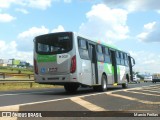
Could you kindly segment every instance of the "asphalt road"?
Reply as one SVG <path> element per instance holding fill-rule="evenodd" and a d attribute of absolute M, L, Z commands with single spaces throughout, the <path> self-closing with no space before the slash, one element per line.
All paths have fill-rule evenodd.
<path fill-rule="evenodd" d="M 108 117 L 112 116 L 112 118 L 115 116 L 114 120 L 118 117 L 124 117 L 126 118 L 130 116 L 134 119 L 137 118 L 144 119 L 145 116 L 148 119 L 158 119 L 160 116 L 160 84 L 158 83 L 155 84 L 151 83 L 142 83 L 138 84 L 130 84 L 128 89 L 122 89 L 121 86 L 112 87 L 110 86 L 106 92 L 98 93 L 100 92 L 94 92 L 91 88 L 79 89 L 76 94 L 72 94 L 66 93 L 64 89 L 61 88 L 34 90 L 12 91 L 0 92 L 0 111 L 28 111 L 41 111 L 42 117 L 47 116 L 47 119 L 52 119 L 50 117 L 54 117 L 54 119 L 71 119 L 71 117 L 75 117 L 77 119 L 83 119 L 81 118 L 90 119 L 94 119 L 96 120 L 97 116 L 106 119 L 103 117 Z M 104 112 L 94 112 L 96 111 L 106 111 Z M 19 117 L 18 120 L 23 118 Z M 155 115 L 157 117 L 152 117 Z M 47 111 L 52 111 L 50 112 L 46 112 Z M 118 113 L 123 112 L 124 113 Z"/>
<path fill-rule="evenodd" d="M 66 93 L 64 89 L 65 88 L 55 88 L 51 89 L 45 89 L 31 90 L 24 90 L 10 91 L 0 92 L 0 107 L 3 106 L 7 106 L 11 105 L 22 104 L 36 102 L 41 101 L 54 100 L 59 99 L 68 98 L 76 96 L 81 96 L 86 95 L 100 93 L 98 92 L 94 92 L 92 88 L 81 88 L 75 93 L 74 94 L 70 93 Z M 154 85 L 156 84 L 148 83 L 142 83 L 140 84 L 130 84 L 129 87 L 130 88 L 146 86 L 150 85 Z M 114 86 L 109 86 L 107 93 L 108 92 L 110 91 L 123 90 L 121 86 L 117 86 L 113 87 Z"/>

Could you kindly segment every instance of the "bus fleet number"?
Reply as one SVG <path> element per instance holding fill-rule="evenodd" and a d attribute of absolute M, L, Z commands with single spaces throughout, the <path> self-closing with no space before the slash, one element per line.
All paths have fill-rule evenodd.
<path fill-rule="evenodd" d="M 59 58 L 67 58 L 69 56 L 67 55 L 63 55 L 59 56 Z"/>

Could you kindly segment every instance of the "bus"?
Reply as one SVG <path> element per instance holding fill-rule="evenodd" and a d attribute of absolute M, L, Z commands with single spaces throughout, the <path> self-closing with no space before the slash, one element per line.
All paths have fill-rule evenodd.
<path fill-rule="evenodd" d="M 133 81 L 132 68 L 135 64 L 135 60 L 130 56 L 130 54 L 105 43 L 101 43 L 100 41 L 93 40 L 78 34 L 74 32 L 56 32 L 58 33 L 53 33 L 41 35 L 34 38 L 34 70 L 35 82 L 41 84 L 62 85 L 67 92 L 75 92 L 80 87 L 92 87 L 96 91 L 106 91 L 109 85 L 121 85 L 123 89 L 128 87 L 128 82 Z"/>

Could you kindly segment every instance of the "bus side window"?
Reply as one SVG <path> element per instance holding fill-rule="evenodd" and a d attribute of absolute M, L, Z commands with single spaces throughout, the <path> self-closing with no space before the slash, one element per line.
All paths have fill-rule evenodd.
<path fill-rule="evenodd" d="M 80 56 L 82 59 L 86 59 L 89 60 L 89 59 L 88 46 L 87 48 L 88 45 L 86 40 L 81 38 L 78 38 L 78 43 Z"/>
<path fill-rule="evenodd" d="M 97 45 L 97 55 L 98 61 L 103 62 L 104 62 L 104 56 L 102 50 L 102 46 L 101 45 Z"/>
<path fill-rule="evenodd" d="M 121 65 L 125 65 L 124 57 L 124 53 L 121 52 Z"/>
<path fill-rule="evenodd" d="M 125 56 L 125 65 L 128 66 L 128 57 L 126 53 Z"/>
<path fill-rule="evenodd" d="M 97 45 L 97 49 L 98 53 L 102 53 L 102 46 L 101 45 Z"/>
<path fill-rule="evenodd" d="M 111 60 L 109 52 L 109 48 L 108 47 L 104 47 L 104 61 L 108 63 L 111 63 Z"/>
<path fill-rule="evenodd" d="M 79 47 L 83 49 L 87 49 L 87 44 L 86 40 L 85 40 L 81 38 L 79 38 L 78 43 L 79 43 Z"/>
<path fill-rule="evenodd" d="M 116 57 L 117 65 L 120 65 L 120 56 L 119 51 L 116 51 Z"/>

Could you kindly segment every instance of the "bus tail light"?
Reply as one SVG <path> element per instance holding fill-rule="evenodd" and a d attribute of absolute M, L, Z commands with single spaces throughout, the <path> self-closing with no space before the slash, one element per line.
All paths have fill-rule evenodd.
<path fill-rule="evenodd" d="M 71 65 L 70 72 L 73 73 L 76 71 L 76 56 L 73 56 L 71 60 Z"/>
<path fill-rule="evenodd" d="M 38 74 L 38 69 L 37 62 L 34 58 L 34 68 L 35 74 Z"/>

